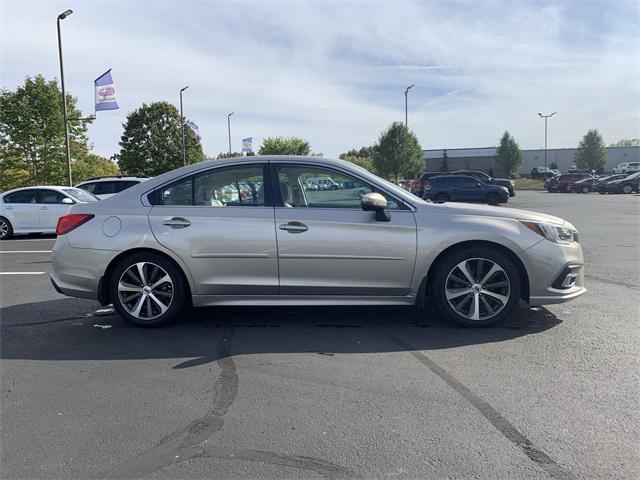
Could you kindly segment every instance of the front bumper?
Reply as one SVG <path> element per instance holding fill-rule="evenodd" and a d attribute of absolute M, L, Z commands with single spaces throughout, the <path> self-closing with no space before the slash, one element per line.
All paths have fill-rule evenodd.
<path fill-rule="evenodd" d="M 522 253 L 522 258 L 528 273 L 530 290 L 529 303 L 533 305 L 554 304 L 567 302 L 576 299 L 587 292 L 584 281 L 584 259 L 580 244 L 575 242 L 570 245 L 562 245 L 546 240 L 542 240 Z M 562 285 L 569 275 L 569 280 Z"/>

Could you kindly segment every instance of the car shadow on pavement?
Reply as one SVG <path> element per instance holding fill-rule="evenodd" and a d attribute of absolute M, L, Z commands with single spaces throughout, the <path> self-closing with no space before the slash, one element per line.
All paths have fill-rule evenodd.
<path fill-rule="evenodd" d="M 474 329 L 454 327 L 433 310 L 421 310 L 405 307 L 218 307 L 187 310 L 178 322 L 162 328 L 146 329 L 129 325 L 116 315 L 97 316 L 93 313 L 97 307 L 96 302 L 61 299 L 49 301 L 16 305 L 0 309 L 0 359 L 53 360 L 109 360 L 174 358 L 180 361 L 172 368 L 187 368 L 214 362 L 223 357 L 267 353 L 316 353 L 322 355 L 354 354 L 414 350 L 434 350 L 479 344 L 509 341 L 521 337 L 542 333 L 560 324 L 561 320 L 543 307 L 520 307 L 506 324 L 491 328 Z"/>

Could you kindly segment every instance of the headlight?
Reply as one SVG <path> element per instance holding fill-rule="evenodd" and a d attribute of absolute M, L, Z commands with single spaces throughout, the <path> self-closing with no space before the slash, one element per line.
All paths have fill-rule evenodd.
<path fill-rule="evenodd" d="M 555 243 L 562 244 L 568 244 L 572 242 L 578 242 L 578 232 L 574 229 L 553 224 L 524 221 L 521 221 L 522 224 L 534 232 Z"/>

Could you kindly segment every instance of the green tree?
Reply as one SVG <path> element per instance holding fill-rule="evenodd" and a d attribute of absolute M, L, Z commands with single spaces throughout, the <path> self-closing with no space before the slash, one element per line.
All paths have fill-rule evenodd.
<path fill-rule="evenodd" d="M 0 164 L 3 188 L 11 188 L 31 184 L 67 184 L 68 179 L 62 110 L 61 91 L 56 80 L 47 81 L 42 75 L 26 78 L 24 84 L 13 91 L 4 89 L 0 91 L 0 146 L 2 153 Z M 82 114 L 76 107 L 76 99 L 67 93 L 67 103 L 71 159 L 78 159 L 87 154 L 87 143 L 86 126 L 89 120 L 80 120 Z"/>
<path fill-rule="evenodd" d="M 373 161 L 369 158 L 356 156 L 347 155 L 340 159 L 350 162 L 363 168 L 375 174 L 376 174 L 376 170 L 373 165 Z"/>
<path fill-rule="evenodd" d="M 179 111 L 175 106 L 165 101 L 152 103 L 148 105 L 143 103 L 141 107 L 128 114 L 120 144 L 121 150 L 117 157 L 120 170 L 128 175 L 144 175 L 155 176 L 183 165 L 181 128 Z M 192 130 L 185 126 L 184 130 L 185 140 L 186 163 L 190 164 L 203 161 L 205 157 L 201 146 Z"/>
<path fill-rule="evenodd" d="M 402 178 L 412 178 L 424 170 L 424 164 L 422 150 L 417 138 L 402 122 L 394 122 L 380 135 L 379 140 L 375 148 L 375 153 L 373 159 L 373 165 L 379 174 L 383 176 L 397 181 Z"/>
<path fill-rule="evenodd" d="M 239 152 L 234 152 L 230 153 L 226 152 L 220 152 L 216 157 L 216 159 L 221 159 L 228 158 L 239 157 L 243 156 L 243 154 Z"/>
<path fill-rule="evenodd" d="M 440 172 L 448 172 L 448 155 L 446 150 L 445 148 L 443 152 L 442 163 L 440 168 Z"/>
<path fill-rule="evenodd" d="M 310 146 L 309 142 L 303 139 L 295 137 L 283 137 L 277 136 L 275 137 L 268 137 L 264 139 L 262 144 L 259 149 L 258 154 L 261 155 L 310 155 Z"/>
<path fill-rule="evenodd" d="M 76 184 L 84 181 L 90 178 L 110 176 L 119 175 L 119 168 L 110 159 L 94 154 L 89 154 L 84 157 L 73 162 L 72 167 L 73 179 Z"/>
<path fill-rule="evenodd" d="M 510 176 L 516 173 L 522 164 L 523 160 L 522 153 L 514 137 L 511 136 L 508 131 L 505 131 L 502 137 L 495 156 L 495 163 L 504 173 Z"/>
<path fill-rule="evenodd" d="M 626 147 L 639 146 L 640 144 L 640 139 L 636 138 L 628 139 L 630 138 L 625 138 L 623 139 L 622 139 L 617 142 L 611 144 L 608 146 L 615 147 Z"/>
<path fill-rule="evenodd" d="M 602 137 L 597 129 L 590 129 L 580 142 L 574 157 L 575 162 L 578 168 L 590 171 L 597 171 L 606 166 L 607 162 L 607 151 Z"/>

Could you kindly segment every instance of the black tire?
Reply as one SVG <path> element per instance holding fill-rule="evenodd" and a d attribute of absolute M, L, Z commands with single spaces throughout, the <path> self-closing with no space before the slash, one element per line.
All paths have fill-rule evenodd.
<path fill-rule="evenodd" d="M 7 240 L 13 237 L 13 231 L 12 226 L 9 220 L 4 217 L 0 217 L 0 240 Z"/>
<path fill-rule="evenodd" d="M 498 205 L 500 200 L 498 195 L 495 193 L 488 193 L 485 198 L 485 202 L 490 205 Z"/>
<path fill-rule="evenodd" d="M 518 305 L 521 294 L 521 284 L 519 272 L 513 261 L 507 256 L 495 249 L 488 247 L 469 247 L 448 256 L 438 265 L 430 285 L 431 291 L 438 309 L 447 319 L 456 324 L 467 327 L 489 327 L 503 322 L 513 311 Z M 446 289 L 448 276 L 460 263 L 467 260 L 476 261 L 476 259 L 488 260 L 500 266 L 508 281 L 510 286 L 507 303 L 494 315 L 483 319 L 473 320 L 458 313 L 450 304 L 446 297 Z M 490 265 L 483 262 L 483 265 Z"/>
<path fill-rule="evenodd" d="M 133 254 L 121 260 L 112 272 L 109 281 L 110 298 L 116 311 L 126 321 L 140 327 L 159 327 L 174 321 L 183 310 L 186 304 L 187 287 L 179 269 L 162 255 L 147 252 Z M 118 285 L 122 276 L 126 271 L 137 263 L 147 263 L 164 270 L 169 277 L 172 284 L 170 289 L 161 293 L 165 294 L 169 293 L 173 295 L 166 311 L 152 318 L 138 318 L 130 313 L 123 303 L 119 294 Z"/>
<path fill-rule="evenodd" d="M 587 186 L 583 186 L 581 189 L 581 193 L 585 194 L 590 193 L 590 188 Z"/>
<path fill-rule="evenodd" d="M 622 186 L 622 193 L 626 194 L 630 194 L 633 193 L 633 189 L 632 185 L 627 185 L 629 184 Z"/>
<path fill-rule="evenodd" d="M 598 193 L 602 195 L 606 194 L 606 191 L 602 190 L 598 190 Z"/>
<path fill-rule="evenodd" d="M 436 195 L 434 200 L 435 200 L 436 203 L 443 203 L 449 201 L 450 199 L 449 195 L 448 195 L 444 193 L 440 193 Z"/>

